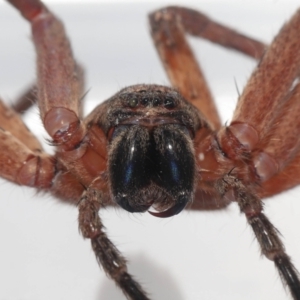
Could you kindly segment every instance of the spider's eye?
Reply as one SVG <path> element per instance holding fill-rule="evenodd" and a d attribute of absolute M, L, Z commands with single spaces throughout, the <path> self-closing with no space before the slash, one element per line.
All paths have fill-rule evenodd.
<path fill-rule="evenodd" d="M 166 108 L 171 109 L 175 107 L 176 105 L 174 98 L 170 96 L 167 96 L 164 100 L 164 105 Z"/>
<path fill-rule="evenodd" d="M 159 106 L 161 103 L 161 99 L 157 97 L 156 96 L 153 100 L 153 104 L 154 108 L 155 106 Z"/>
<path fill-rule="evenodd" d="M 129 107 L 133 108 L 137 106 L 138 104 L 138 99 L 136 98 L 130 98 L 128 101 L 128 103 Z"/>
<path fill-rule="evenodd" d="M 144 97 L 141 99 L 141 103 L 143 106 L 147 106 L 149 103 L 149 98 L 148 97 Z"/>

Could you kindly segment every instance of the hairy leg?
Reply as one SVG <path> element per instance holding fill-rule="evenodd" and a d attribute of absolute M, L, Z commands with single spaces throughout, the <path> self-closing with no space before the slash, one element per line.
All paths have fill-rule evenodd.
<path fill-rule="evenodd" d="M 24 113 L 32 107 L 37 101 L 37 87 L 34 85 L 31 86 L 25 90 L 23 92 L 16 100 L 13 104 L 12 107 L 16 113 L 22 114 Z"/>
<path fill-rule="evenodd" d="M 72 148 L 81 141 L 85 133 L 85 129 L 82 123 L 79 119 L 80 107 L 80 101 L 82 84 L 77 73 L 76 63 L 73 56 L 69 42 L 64 30 L 63 24 L 38 0 L 30 0 L 26 1 L 18 0 L 10 0 L 9 2 L 16 7 L 27 20 L 31 23 L 33 38 L 37 54 L 37 70 L 38 80 L 37 84 L 38 92 L 39 106 L 42 120 L 46 130 L 52 138 L 54 143 L 58 146 L 58 151 Z"/>
<path fill-rule="evenodd" d="M 203 74 L 185 37 L 185 34 L 203 38 L 228 48 L 236 50 L 256 59 L 260 59 L 265 51 L 266 45 L 258 41 L 241 34 L 234 30 L 220 24 L 210 19 L 203 14 L 197 11 L 183 7 L 167 7 L 154 12 L 149 16 L 152 36 L 159 55 L 173 86 L 178 88 L 185 97 L 202 112 L 204 116 L 213 129 L 218 129 L 221 125 L 220 119 L 207 83 Z"/>
<path fill-rule="evenodd" d="M 79 228 L 83 236 L 90 239 L 94 253 L 98 262 L 103 268 L 107 275 L 112 278 L 121 289 L 128 299 L 137 300 L 149 300 L 146 293 L 142 288 L 132 277 L 127 271 L 126 261 L 125 259 L 107 236 L 98 213 L 99 209 L 103 206 L 103 194 L 98 189 L 94 189 L 91 185 L 83 194 L 78 206 L 79 208 Z M 101 184 L 101 178 L 100 180 L 100 186 Z"/>
<path fill-rule="evenodd" d="M 31 85 L 25 90 L 23 92 L 16 100 L 13 104 L 12 107 L 15 111 L 21 114 L 23 114 L 35 104 L 37 104 L 38 100 L 38 89 L 36 85 Z M 84 95 L 85 89 L 84 82 L 84 70 L 82 66 L 77 64 L 76 67 L 76 71 L 78 79 L 78 84 L 80 85 L 79 90 L 79 94 L 82 98 Z M 82 116 L 82 107 L 80 107 L 79 116 Z"/>
<path fill-rule="evenodd" d="M 298 34 L 300 26 L 300 10 L 283 27 L 266 52 L 259 65 L 250 78 L 245 89 L 240 98 L 232 120 L 231 124 L 218 132 L 218 138 L 220 146 L 231 160 L 241 160 L 246 156 L 250 157 L 250 161 L 253 165 L 253 169 L 258 180 L 262 183 L 270 179 L 277 174 L 290 162 L 294 159 L 298 152 L 299 146 L 297 133 L 299 129 L 299 85 L 293 86 L 299 73 L 300 63 L 300 42 L 298 38 Z M 283 184 L 281 190 L 287 189 Z"/>
<path fill-rule="evenodd" d="M 0 127 L 5 130 L 9 132 L 16 138 L 32 151 L 39 153 L 43 151 L 42 147 L 40 143 L 34 135 L 32 134 L 24 123 L 20 116 L 17 112 L 11 108 L 5 105 L 3 101 L 0 98 Z"/>
<path fill-rule="evenodd" d="M 260 141 L 265 137 L 273 123 L 275 118 L 291 87 L 294 81 L 297 77 L 299 73 L 300 63 L 300 41 L 298 37 L 300 25 L 300 11 L 297 11 L 290 21 L 285 24 L 266 52 L 262 60 L 250 78 L 240 98 L 235 111 L 231 125 L 244 123 L 254 128 Z"/>
<path fill-rule="evenodd" d="M 252 229 L 259 244 L 262 254 L 270 260 L 274 262 L 276 267 L 285 286 L 287 285 L 291 294 L 295 300 L 300 300 L 300 281 L 298 272 L 292 263 L 290 257 L 286 254 L 284 246 L 280 238 L 280 234 L 276 228 L 272 224 L 263 212 L 263 208 L 262 201 L 247 188 L 235 177 L 228 174 L 224 176 L 221 180 L 217 182 L 216 187 L 218 189 L 219 193 L 224 195 L 229 189 L 233 189 L 234 194 L 240 208 L 241 212 L 245 214 L 248 222 Z"/>

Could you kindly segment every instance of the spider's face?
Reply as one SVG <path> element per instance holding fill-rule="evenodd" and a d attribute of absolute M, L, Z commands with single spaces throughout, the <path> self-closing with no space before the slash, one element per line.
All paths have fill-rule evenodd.
<path fill-rule="evenodd" d="M 111 194 L 115 202 L 129 212 L 145 212 L 152 206 L 160 212 L 151 214 L 161 217 L 168 217 L 179 213 L 193 197 L 196 170 L 193 144 L 192 140 L 195 132 L 200 127 L 200 120 L 197 111 L 183 99 L 181 95 L 173 89 L 155 85 L 139 85 L 125 88 L 105 103 L 102 115 L 99 122 L 106 133 L 110 142 L 109 147 L 108 170 Z"/>

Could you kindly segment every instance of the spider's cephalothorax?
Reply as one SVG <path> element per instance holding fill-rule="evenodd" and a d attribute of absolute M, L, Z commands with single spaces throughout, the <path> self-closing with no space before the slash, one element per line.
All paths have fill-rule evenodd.
<path fill-rule="evenodd" d="M 175 90 L 164 86 L 152 85 L 136 85 L 124 89 L 100 106 L 99 118 L 95 120 L 108 136 L 110 142 L 108 148 L 108 172 L 112 197 L 121 207 L 130 212 L 144 212 L 151 206 L 160 211 L 165 210 L 159 213 L 151 213 L 156 216 L 165 217 L 177 214 L 193 199 L 196 173 L 193 140 L 195 133 L 204 123 L 198 111 Z"/>

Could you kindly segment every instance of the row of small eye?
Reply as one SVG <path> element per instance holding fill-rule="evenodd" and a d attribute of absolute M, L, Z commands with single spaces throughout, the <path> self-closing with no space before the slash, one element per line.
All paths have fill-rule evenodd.
<path fill-rule="evenodd" d="M 127 101 L 127 103 L 129 107 L 134 108 L 138 106 L 140 104 L 139 103 L 144 106 L 146 106 L 150 104 L 151 102 L 154 107 L 159 106 L 163 104 L 165 108 L 171 109 L 176 107 L 176 103 L 175 99 L 171 96 L 166 96 L 161 98 L 159 97 L 153 97 L 150 101 L 150 98 L 148 97 L 144 97 L 139 101 L 140 100 L 136 97 L 130 97 Z"/>

